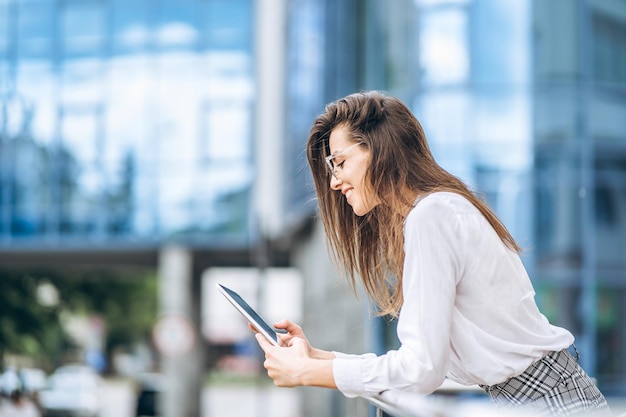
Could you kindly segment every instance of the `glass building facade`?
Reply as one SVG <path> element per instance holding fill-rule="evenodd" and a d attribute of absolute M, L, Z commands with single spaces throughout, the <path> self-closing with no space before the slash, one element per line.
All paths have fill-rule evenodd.
<path fill-rule="evenodd" d="M 150 244 L 174 237 L 201 243 L 240 244 L 246 241 L 251 228 L 247 208 L 253 180 L 251 136 L 254 84 L 253 76 L 252 29 L 253 8 L 251 0 L 124 1 L 114 0 L 1 0 L 0 9 L 0 245 L 91 243 L 104 247 L 121 242 Z"/>
<path fill-rule="evenodd" d="M 357 90 L 382 89 L 406 101 L 420 119 L 439 163 L 483 194 L 525 250 L 524 261 L 534 282 L 540 307 L 550 320 L 574 331 L 584 365 L 608 393 L 626 394 L 626 330 L 622 324 L 626 302 L 626 2 L 619 0 L 363 0 L 295 0 L 288 2 L 285 153 L 276 159 L 290 171 L 285 183 L 287 211 L 308 217 L 314 208 L 303 146 L 312 120 L 327 102 Z M 253 0 L 0 0 L 0 247 L 91 242 L 105 247 L 120 242 L 143 245 L 175 238 L 202 245 L 247 245 L 254 233 L 250 197 L 255 175 L 253 129 L 255 90 L 253 38 Z M 392 336 L 380 335 L 380 345 L 393 345 Z"/>
<path fill-rule="evenodd" d="M 626 44 L 626 3 L 619 1 L 568 0 L 547 2 L 539 0 L 419 0 L 388 3 L 368 1 L 363 23 L 367 34 L 364 50 L 364 87 L 387 90 L 408 102 L 421 121 L 439 163 L 483 194 L 525 250 L 523 258 L 536 288 L 539 306 L 553 323 L 567 327 L 575 334 L 585 368 L 596 377 L 606 393 L 623 395 L 626 378 L 626 329 L 618 323 L 626 316 Z"/>
<path fill-rule="evenodd" d="M 623 390 L 626 371 L 626 331 L 618 323 L 626 314 L 623 306 L 626 299 L 626 129 L 623 117 L 626 113 L 626 3 L 594 1 L 565 3 L 558 9 L 538 1 L 535 5 L 535 22 L 538 32 L 535 42 L 533 133 L 534 137 L 536 261 L 537 281 L 541 283 L 542 293 L 554 307 L 554 315 L 577 332 L 583 346 L 595 349 L 596 362 L 590 361 L 589 367 L 607 388 Z M 564 37 L 571 40 L 567 43 L 557 42 Z"/>

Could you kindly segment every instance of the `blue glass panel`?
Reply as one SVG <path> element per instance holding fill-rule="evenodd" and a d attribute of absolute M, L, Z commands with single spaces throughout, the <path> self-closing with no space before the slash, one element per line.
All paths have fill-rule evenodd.
<path fill-rule="evenodd" d="M 20 116 L 8 111 L 12 137 L 22 135 L 24 144 L 0 177 L 0 235 L 18 237 L 52 238 L 58 240 L 85 238 L 103 243 L 119 238 L 153 242 L 171 237 L 196 240 L 201 246 L 223 241 L 247 245 L 253 168 L 250 141 L 253 108 L 252 1 L 172 1 L 120 0 L 52 1 L 0 2 L 0 22 L 8 20 L 9 5 L 20 10 L 14 29 L 0 35 L 0 43 L 20 45 L 15 66 L 0 61 L 2 94 L 10 87 Z M 207 42 L 209 32 L 216 42 Z M 15 153 L 4 150 L 4 158 Z M 38 168 L 23 172 L 25 166 Z M 210 17 L 202 11 L 211 10 Z"/>
<path fill-rule="evenodd" d="M 182 22 L 192 26 L 196 26 L 197 13 L 195 9 L 196 5 L 196 0 L 160 0 L 158 9 L 159 17 L 157 23 L 159 25 L 166 24 L 170 22 Z"/>
<path fill-rule="evenodd" d="M 462 84 L 469 81 L 470 67 L 467 14 L 464 9 L 454 8 L 442 8 L 444 9 L 426 10 L 421 14 L 419 29 L 420 34 L 419 43 L 420 62 L 422 70 L 423 83 L 429 86 L 451 84 Z"/>
<path fill-rule="evenodd" d="M 50 62 L 46 60 L 37 60 L 31 59 L 19 61 L 15 84 L 16 93 L 23 106 L 23 110 L 27 112 L 29 119 L 26 128 L 33 140 L 44 146 L 53 143 L 55 124 L 57 114 L 56 110 L 57 92 L 56 84 L 57 80 L 53 72 L 53 68 Z M 12 118 L 12 123 L 18 123 L 23 117 Z"/>
<path fill-rule="evenodd" d="M 240 49 L 251 50 L 252 46 L 253 14 L 254 7 L 252 0 L 206 0 L 199 4 L 202 16 L 202 18 L 199 24 L 203 32 L 204 42 L 204 47 L 211 49 Z"/>
<path fill-rule="evenodd" d="M 623 17 L 626 10 L 626 4 L 622 3 L 621 18 L 617 13 L 613 14 L 606 12 L 595 12 L 592 19 L 594 40 L 593 57 L 593 72 L 595 80 L 606 82 L 613 82 L 626 83 L 626 22 Z"/>
<path fill-rule="evenodd" d="M 504 2 L 496 0 L 484 0 L 474 3 L 470 9 L 472 25 L 472 78 L 479 88 L 484 84 L 527 83 L 531 80 L 531 50 L 529 46 L 531 37 L 531 6 L 527 0 L 511 0 Z"/>
<path fill-rule="evenodd" d="M 69 57 L 92 55 L 100 55 L 104 53 L 106 30 L 106 3 L 99 1 L 89 1 L 87 2 L 66 2 L 61 10 L 60 19 L 60 26 L 63 43 L 62 49 L 64 54 Z"/>
<path fill-rule="evenodd" d="M 194 0 L 161 0 L 158 12 L 158 18 L 154 27 L 154 34 L 157 45 L 162 49 L 190 49 L 195 48 L 199 40 L 198 17 L 196 12 Z"/>
<path fill-rule="evenodd" d="M 11 12 L 11 9 L 8 4 L 0 2 L 0 60 L 8 58 L 9 48 L 11 38 L 10 34 L 13 26 L 9 23 L 13 21 L 10 16 Z"/>
<path fill-rule="evenodd" d="M 55 19 L 56 15 L 53 3 L 49 2 L 25 2 L 19 4 L 17 30 L 17 37 L 18 53 L 21 59 L 42 58 L 48 59 L 52 57 L 54 53 Z"/>
<path fill-rule="evenodd" d="M 154 12 L 151 7 L 152 3 L 148 4 L 147 0 L 135 0 L 131 1 L 123 0 L 111 0 L 111 6 L 112 50 L 112 54 L 127 53 L 135 53 L 143 51 L 149 44 L 151 36 L 149 28 L 152 22 L 151 16 Z"/>
<path fill-rule="evenodd" d="M 324 76 L 327 69 L 325 62 L 327 47 L 325 43 L 324 4 L 316 0 L 298 1 L 289 9 L 288 58 L 289 71 L 288 76 L 287 120 L 288 138 L 285 149 L 286 173 L 291 186 L 285 187 L 287 210 L 293 217 L 293 221 L 301 220 L 297 216 L 307 216 L 316 209 L 311 203 L 314 192 L 305 152 L 305 146 L 311 124 L 325 104 Z M 352 57 L 348 54 L 341 54 L 346 60 Z M 343 67 L 343 61 L 336 64 Z"/>

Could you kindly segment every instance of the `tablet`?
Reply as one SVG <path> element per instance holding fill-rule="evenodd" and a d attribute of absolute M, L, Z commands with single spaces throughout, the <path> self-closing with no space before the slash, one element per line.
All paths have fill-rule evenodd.
<path fill-rule="evenodd" d="M 268 341 L 274 345 L 278 346 L 279 342 L 277 334 L 277 331 L 267 324 L 249 305 L 239 294 L 221 284 L 217 283 L 216 285 L 218 289 L 231 303 L 252 325 L 255 329 L 265 336 Z"/>

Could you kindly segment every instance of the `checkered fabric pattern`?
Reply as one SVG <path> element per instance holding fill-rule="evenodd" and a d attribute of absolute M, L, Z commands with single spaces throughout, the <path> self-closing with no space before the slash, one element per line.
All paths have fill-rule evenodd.
<path fill-rule="evenodd" d="M 567 416 L 612 417 L 610 409 L 604 397 L 597 387 L 567 350 L 552 352 L 530 366 L 525 372 L 502 383 L 491 386 L 483 386 L 493 403 L 500 407 L 510 407 L 517 408 L 533 416 Z"/>

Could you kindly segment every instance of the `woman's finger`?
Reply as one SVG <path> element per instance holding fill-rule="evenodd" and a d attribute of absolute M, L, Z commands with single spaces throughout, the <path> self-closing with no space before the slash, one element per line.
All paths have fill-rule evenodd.
<path fill-rule="evenodd" d="M 275 324 L 274 326 L 279 329 L 283 329 L 287 331 L 288 333 L 293 334 L 299 334 L 299 335 L 303 334 L 302 328 L 298 325 L 288 320 L 281 320 L 281 321 Z"/>
<path fill-rule="evenodd" d="M 261 334 L 257 332 L 255 335 L 255 337 L 259 345 L 264 352 L 268 352 L 266 351 L 272 347 L 272 345 L 267 340 L 264 335 Z"/>

